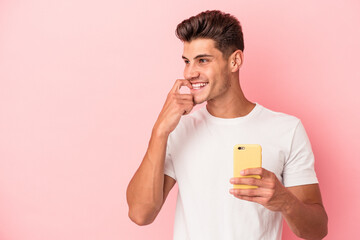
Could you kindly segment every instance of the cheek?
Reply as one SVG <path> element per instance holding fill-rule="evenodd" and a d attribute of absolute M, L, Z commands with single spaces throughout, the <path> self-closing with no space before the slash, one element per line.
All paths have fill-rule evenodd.
<path fill-rule="evenodd" d="M 216 82 L 216 81 L 219 77 L 220 75 L 221 77 L 221 74 L 218 69 L 210 68 L 203 70 L 203 75 L 205 79 L 206 77 L 209 81 Z"/>
<path fill-rule="evenodd" d="M 223 80 L 227 78 L 226 73 L 227 72 L 222 70 L 224 69 L 214 69 L 211 73 L 211 77 L 214 82 L 218 85 L 221 85 L 223 81 Z"/>
<path fill-rule="evenodd" d="M 221 73 L 220 71 L 216 78 L 216 88 L 219 88 L 220 93 L 221 92 L 225 91 L 231 87 L 231 83 L 230 76 L 229 76 L 227 71 L 222 71 Z"/>

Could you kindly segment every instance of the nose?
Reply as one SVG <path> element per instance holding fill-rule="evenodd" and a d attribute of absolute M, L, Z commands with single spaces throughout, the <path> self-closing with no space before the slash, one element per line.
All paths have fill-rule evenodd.
<path fill-rule="evenodd" d="M 184 77 L 185 79 L 190 81 L 191 80 L 197 79 L 199 77 L 200 73 L 197 69 L 194 68 L 194 66 L 191 66 L 189 65 L 185 67 L 184 72 Z"/>

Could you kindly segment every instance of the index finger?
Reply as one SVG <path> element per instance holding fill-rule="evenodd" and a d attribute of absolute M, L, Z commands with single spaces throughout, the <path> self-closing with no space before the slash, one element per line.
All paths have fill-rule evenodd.
<path fill-rule="evenodd" d="M 245 169 L 241 171 L 240 170 L 240 174 L 244 176 L 249 175 L 260 175 L 262 177 L 266 172 L 266 170 L 265 169 L 260 167 L 261 168 L 251 168 Z"/>
<path fill-rule="evenodd" d="M 175 93 L 179 93 L 182 86 L 186 86 L 190 88 L 191 89 L 192 89 L 192 85 L 191 84 L 188 80 L 184 79 L 177 79 L 172 89 L 171 88 L 171 92 Z"/>

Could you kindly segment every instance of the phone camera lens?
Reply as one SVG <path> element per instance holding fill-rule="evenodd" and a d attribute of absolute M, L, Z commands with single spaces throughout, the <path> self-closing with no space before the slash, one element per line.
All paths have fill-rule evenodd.
<path fill-rule="evenodd" d="M 238 147 L 239 150 L 243 150 L 245 148 L 243 147 Z"/>

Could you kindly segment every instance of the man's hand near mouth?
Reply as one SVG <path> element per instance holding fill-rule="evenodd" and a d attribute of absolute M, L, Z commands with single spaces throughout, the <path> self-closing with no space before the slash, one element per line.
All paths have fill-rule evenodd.
<path fill-rule="evenodd" d="M 194 100 L 192 94 L 184 94 L 180 93 L 180 88 L 183 86 L 188 87 L 190 90 L 194 88 L 189 81 L 184 79 L 177 79 L 173 87 L 170 91 L 163 107 L 155 124 L 154 129 L 158 134 L 167 136 L 175 129 L 179 122 L 182 115 L 185 115 L 190 113 L 194 106 Z"/>

